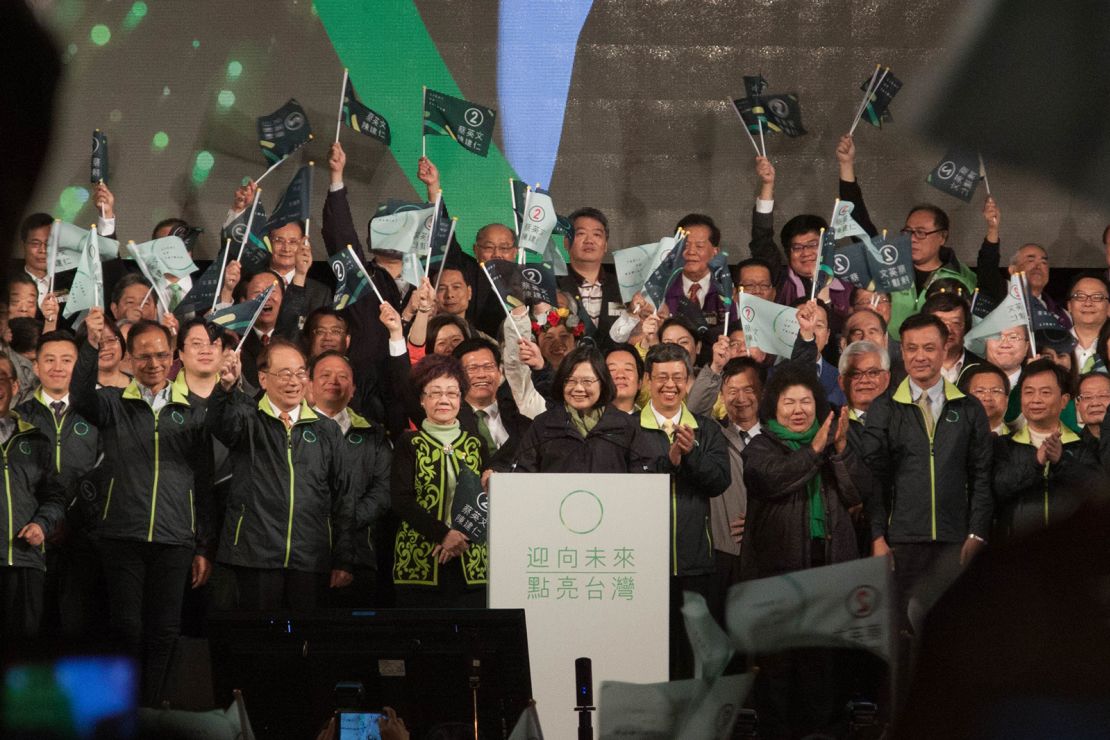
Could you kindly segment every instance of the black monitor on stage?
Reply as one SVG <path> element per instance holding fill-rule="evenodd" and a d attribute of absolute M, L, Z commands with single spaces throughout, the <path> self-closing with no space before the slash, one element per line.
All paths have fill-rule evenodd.
<path fill-rule="evenodd" d="M 515 609 L 493 610 L 333 610 L 304 615 L 278 613 L 226 615 L 210 619 L 209 632 L 214 689 L 218 706 L 231 703 L 233 689 L 241 690 L 257 738 L 311 738 L 330 714 L 338 708 L 333 689 L 341 682 L 361 682 L 365 691 L 364 711 L 379 711 L 384 705 L 392 706 L 417 738 L 439 724 L 455 722 L 474 726 L 472 684 L 476 682 L 480 736 L 489 740 L 506 737 L 532 697 L 524 610 Z"/>

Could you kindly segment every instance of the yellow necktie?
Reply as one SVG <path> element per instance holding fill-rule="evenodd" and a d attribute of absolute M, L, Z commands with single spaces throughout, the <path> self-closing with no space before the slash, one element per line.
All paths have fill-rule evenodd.
<path fill-rule="evenodd" d="M 292 428 L 293 422 L 290 415 L 286 412 L 282 412 L 279 414 L 279 418 L 283 423 L 288 431 Z"/>
<path fill-rule="evenodd" d="M 931 437 L 935 427 L 935 421 L 931 409 L 931 405 L 927 392 L 922 392 L 918 398 L 916 404 L 922 412 L 927 431 Z"/>

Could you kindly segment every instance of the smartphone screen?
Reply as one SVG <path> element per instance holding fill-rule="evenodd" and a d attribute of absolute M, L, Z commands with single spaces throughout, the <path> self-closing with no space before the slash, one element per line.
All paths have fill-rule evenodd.
<path fill-rule="evenodd" d="M 350 712 L 344 711 L 339 713 L 339 740 L 380 740 L 379 723 L 380 713 L 364 712 Z"/>

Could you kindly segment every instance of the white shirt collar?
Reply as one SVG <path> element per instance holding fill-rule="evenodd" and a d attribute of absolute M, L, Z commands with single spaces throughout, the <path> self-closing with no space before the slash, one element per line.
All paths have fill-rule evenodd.
<path fill-rule="evenodd" d="M 44 388 L 41 389 L 43 400 L 48 407 L 53 402 L 62 402 L 68 408 L 70 401 L 70 396 L 69 392 L 65 393 L 61 398 L 53 398 Z"/>
<path fill-rule="evenodd" d="M 944 399 L 944 381 L 943 376 L 932 387 L 925 391 L 928 395 L 930 402 L 935 404 Z M 908 379 L 912 400 L 916 401 L 924 390 L 911 379 Z"/>
<path fill-rule="evenodd" d="M 738 433 L 744 432 L 751 438 L 761 433 L 761 425 L 757 420 L 751 427 L 746 430 L 742 430 L 738 424 L 732 423 L 731 425 L 734 430 Z"/>
<path fill-rule="evenodd" d="M 330 415 L 320 407 L 316 406 L 314 410 L 321 415 L 326 417 L 337 423 L 345 436 L 351 428 L 352 422 L 347 408 L 343 408 L 334 416 Z"/>
<path fill-rule="evenodd" d="M 294 424 L 298 422 L 301 411 L 301 406 L 299 403 L 293 410 L 286 412 Z M 280 417 L 282 411 L 272 402 L 274 401 L 267 396 L 268 401 L 275 414 Z"/>
<path fill-rule="evenodd" d="M 653 402 L 650 402 L 650 407 L 660 429 L 663 429 L 665 422 L 669 421 L 674 425 L 678 424 L 682 415 L 682 408 L 680 407 L 676 414 L 672 417 L 665 417 L 658 411 Z"/>
<path fill-rule="evenodd" d="M 281 275 L 286 287 L 290 285 L 292 281 L 295 276 L 295 267 L 287 272 Z"/>
<path fill-rule="evenodd" d="M 682 277 L 683 294 L 688 296 L 691 286 L 696 283 L 700 288 L 698 295 L 700 301 L 703 301 L 709 290 L 711 274 L 708 272 L 700 279 L 695 281 L 690 279 L 684 273 Z"/>

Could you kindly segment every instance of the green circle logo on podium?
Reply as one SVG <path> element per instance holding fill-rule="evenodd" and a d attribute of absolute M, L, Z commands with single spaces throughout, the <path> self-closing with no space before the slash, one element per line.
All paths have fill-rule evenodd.
<path fill-rule="evenodd" d="M 559 510 L 560 520 L 564 527 L 573 534 L 587 534 L 592 532 L 600 526 L 604 515 L 604 507 L 599 497 L 590 491 L 579 489 L 570 492 L 562 499 Z"/>

